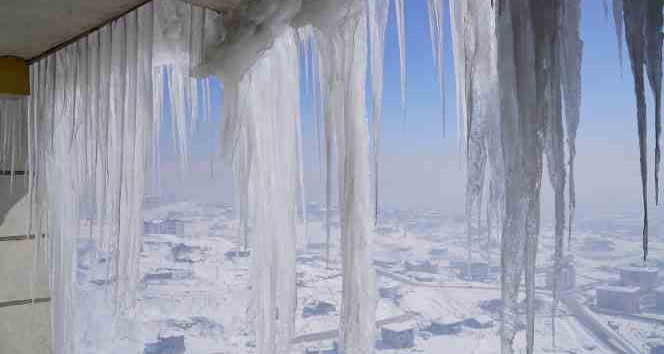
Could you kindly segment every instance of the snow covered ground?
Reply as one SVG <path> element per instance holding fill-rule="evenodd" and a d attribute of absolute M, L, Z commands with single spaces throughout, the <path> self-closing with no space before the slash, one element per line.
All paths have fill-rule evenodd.
<path fill-rule="evenodd" d="M 244 241 L 232 208 L 225 204 L 171 203 L 144 211 L 146 220 L 178 219 L 185 224 L 183 235 L 145 234 L 141 260 L 141 278 L 136 312 L 123 328 L 126 341 L 144 349 L 147 354 L 188 353 L 202 354 L 255 352 L 252 325 L 251 257 L 243 257 Z M 498 353 L 500 320 L 499 259 L 495 240 L 489 243 L 492 247 L 484 276 L 472 280 L 463 276 L 467 254 L 466 238 L 461 220 L 431 211 L 405 211 L 393 210 L 385 213 L 375 235 L 374 250 L 378 288 L 377 325 L 381 327 L 400 324 L 397 328 L 414 333 L 412 343 L 406 342 L 406 348 L 393 348 L 378 330 L 377 352 L 386 354 L 409 353 Z M 332 347 L 338 327 L 341 292 L 341 274 L 337 242 L 333 242 L 331 260 L 325 260 L 323 213 L 313 205 L 306 228 L 300 227 L 297 264 L 298 302 L 293 353 L 303 353 Z M 593 307 L 596 284 L 615 283 L 619 277 L 615 267 L 639 261 L 639 238 L 621 234 L 608 238 L 612 243 L 609 251 L 593 251 L 591 246 L 598 235 L 582 227 L 575 239 L 573 249 L 577 271 L 577 290 L 572 291 L 584 299 L 582 306 Z M 597 334 L 561 303 L 557 324 L 556 348 L 551 339 L 551 293 L 538 280 L 537 353 L 609 353 L 613 352 Z M 89 264 L 94 245 L 82 241 L 79 253 L 79 299 L 83 306 L 94 310 L 95 330 L 79 329 L 81 341 L 90 345 L 117 338 L 117 334 L 98 329 L 115 328 L 104 321 L 109 317 L 110 309 L 99 308 L 104 301 L 104 277 Z M 618 336 L 647 352 L 655 343 L 664 342 L 664 323 L 596 313 L 599 319 Z M 551 229 L 544 226 L 537 267 L 545 273 L 551 264 L 552 244 Z M 487 262 L 487 241 L 485 236 L 472 250 L 473 262 Z M 450 334 L 435 334 L 431 322 L 440 322 L 453 328 Z M 663 259 L 664 247 L 656 240 L 652 247 L 652 259 Z M 522 329 L 515 340 L 517 352 L 525 352 L 525 333 Z M 472 325 L 471 319 L 485 319 L 482 328 Z M 338 229 L 334 227 L 333 240 L 338 240 Z M 91 313 L 84 313 L 85 319 L 89 324 Z"/>

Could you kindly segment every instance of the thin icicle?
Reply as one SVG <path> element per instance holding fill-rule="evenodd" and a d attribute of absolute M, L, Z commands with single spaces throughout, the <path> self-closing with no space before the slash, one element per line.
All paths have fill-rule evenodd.
<path fill-rule="evenodd" d="M 394 0 L 395 2 L 396 21 L 398 34 L 399 51 L 400 73 L 401 95 L 401 104 L 404 111 L 404 118 L 407 106 L 406 95 L 407 78 L 406 47 L 406 26 L 405 17 L 404 0 Z"/>
<path fill-rule="evenodd" d="M 389 16 L 389 0 L 368 0 L 368 7 L 369 29 L 371 56 L 372 113 L 373 114 L 372 125 L 372 129 L 374 173 L 374 220 L 377 225 L 379 218 L 379 172 L 381 125 L 383 105 L 383 81 L 385 32 Z"/>
<path fill-rule="evenodd" d="M 630 57 L 635 89 L 637 113 L 637 123 L 639 144 L 640 160 L 640 168 L 642 188 L 643 216 L 643 257 L 645 262 L 648 255 L 648 212 L 647 189 L 647 131 L 644 68 L 646 61 L 646 22 L 648 6 L 648 2 L 633 0 L 623 0 L 624 19 L 627 44 Z"/>
<path fill-rule="evenodd" d="M 436 70 L 440 97 L 442 106 L 443 134 L 444 136 L 446 132 L 446 116 L 445 118 L 446 105 L 444 91 L 444 73 L 443 32 L 443 20 L 444 0 L 427 0 L 429 28 L 434 64 Z"/>
<path fill-rule="evenodd" d="M 612 11 L 617 42 L 619 62 L 620 67 L 619 69 L 622 77 L 624 61 L 623 56 L 624 39 L 623 22 L 623 0 L 613 0 L 612 5 Z"/>
<path fill-rule="evenodd" d="M 647 7 L 647 16 L 645 28 L 646 44 L 646 68 L 655 106 L 655 168 L 654 172 L 655 190 L 655 203 L 659 205 L 659 175 L 661 155 L 661 140 L 662 124 L 661 120 L 662 82 L 662 30 L 664 22 L 662 10 L 664 4 L 664 0 L 649 0 Z"/>

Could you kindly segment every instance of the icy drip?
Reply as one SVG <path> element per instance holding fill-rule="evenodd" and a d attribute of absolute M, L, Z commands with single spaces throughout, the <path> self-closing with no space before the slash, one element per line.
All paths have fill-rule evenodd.
<path fill-rule="evenodd" d="M 664 23 L 662 8 L 664 7 L 664 1 L 661 0 L 647 1 L 647 16 L 645 28 L 646 46 L 646 65 L 648 77 L 655 105 L 655 168 L 654 172 L 655 188 L 655 203 L 659 205 L 659 175 L 661 156 L 661 140 L 662 124 L 661 120 L 662 82 L 662 30 Z"/>
<path fill-rule="evenodd" d="M 47 255 L 50 268 L 53 344 L 55 353 L 77 353 L 85 350 L 80 341 L 88 341 L 76 317 L 86 317 L 75 305 L 76 241 L 82 234 L 95 240 L 97 259 L 105 258 L 107 267 L 105 291 L 112 301 L 114 317 L 108 319 L 110 331 L 99 336 L 100 340 L 93 343 L 96 348 L 111 352 L 118 338 L 125 335 L 121 320 L 132 312 L 135 289 L 138 279 L 138 270 L 142 231 L 142 203 L 144 192 L 144 178 L 152 147 L 157 151 L 163 100 L 160 92 L 153 100 L 153 91 L 162 92 L 162 79 L 173 83 L 168 98 L 174 108 L 176 134 L 186 147 L 189 121 L 206 112 L 198 106 L 198 98 L 206 92 L 197 89 L 198 83 L 188 78 L 187 68 L 202 49 L 203 29 L 192 29 L 203 14 L 203 10 L 189 5 L 166 0 L 148 4 L 30 66 L 32 94 L 28 101 L 28 157 L 31 234 L 49 233 Z M 171 67 L 168 79 L 160 75 L 163 64 Z M 176 44 L 177 48 L 162 44 Z M 179 151 L 186 155 L 186 148 Z"/>
<path fill-rule="evenodd" d="M 533 11 L 540 11 L 534 5 L 531 10 L 531 0 L 499 1 L 496 10 L 496 32 L 498 43 L 498 75 L 503 154 L 505 170 L 505 212 L 501 244 L 502 258 L 501 292 L 502 296 L 501 349 L 503 353 L 513 353 L 512 343 L 516 332 L 517 318 L 516 304 L 521 276 L 525 266 L 526 272 L 528 319 L 528 347 L 531 348 L 532 332 L 535 258 L 539 228 L 539 209 L 540 197 L 539 193 L 542 169 L 542 137 L 545 120 L 537 114 L 535 41 L 531 15 Z"/>
<path fill-rule="evenodd" d="M 427 0 L 428 17 L 430 37 L 432 48 L 434 66 L 436 70 L 440 98 L 442 104 L 443 134 L 444 136 L 446 132 L 445 105 L 446 107 L 444 91 L 444 75 L 443 36 L 443 20 L 444 0 Z"/>
<path fill-rule="evenodd" d="M 371 50 L 371 58 L 372 112 L 373 116 L 372 125 L 373 152 L 374 192 L 374 219 L 376 224 L 378 223 L 379 213 L 379 171 L 381 125 L 383 105 L 383 88 L 384 54 L 385 32 L 389 16 L 389 8 L 390 4 L 389 0 L 369 0 L 368 5 L 369 31 Z"/>
<path fill-rule="evenodd" d="M 639 143 L 640 161 L 640 167 L 642 190 L 643 214 L 643 255 L 645 260 L 648 254 L 648 212 L 647 189 L 647 131 L 646 110 L 644 68 L 646 61 L 646 39 L 645 35 L 647 11 L 648 7 L 647 2 L 634 0 L 623 0 L 623 14 L 626 38 L 631 64 L 634 81 L 634 86 L 636 98 L 638 139 Z"/>

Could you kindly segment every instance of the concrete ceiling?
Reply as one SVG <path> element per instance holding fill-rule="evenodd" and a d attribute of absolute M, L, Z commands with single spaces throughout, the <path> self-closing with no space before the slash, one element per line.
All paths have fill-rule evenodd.
<path fill-rule="evenodd" d="M 145 0 L 0 0 L 0 56 L 7 55 L 17 56 L 26 59 L 32 58 L 77 36 L 97 27 L 147 1 Z M 226 11 L 245 0 L 184 0 L 194 4 L 221 11 Z"/>

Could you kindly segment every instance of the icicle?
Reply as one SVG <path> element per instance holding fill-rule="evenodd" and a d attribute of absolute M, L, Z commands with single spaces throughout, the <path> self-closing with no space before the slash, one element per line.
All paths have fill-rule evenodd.
<path fill-rule="evenodd" d="M 464 31 L 464 14 L 466 13 L 467 1 L 449 1 L 450 13 L 450 23 L 452 35 L 452 43 L 453 49 L 455 81 L 456 89 L 457 113 L 457 132 L 458 152 L 460 156 L 464 152 L 463 148 L 467 139 L 467 132 L 466 125 L 467 111 L 465 94 L 466 94 L 465 68 Z"/>
<path fill-rule="evenodd" d="M 647 2 L 632 0 L 623 0 L 625 30 L 628 48 L 634 80 L 634 85 L 636 97 L 638 137 L 639 137 L 640 169 L 642 186 L 643 218 L 643 250 L 644 262 L 647 258 L 648 252 L 648 213 L 647 190 L 647 132 L 646 109 L 644 77 L 644 66 L 646 63 L 646 20 L 648 7 Z"/>
<path fill-rule="evenodd" d="M 555 216 L 553 286 L 552 323 L 552 341 L 555 348 L 556 332 L 556 313 L 559 300 L 559 287 L 558 280 L 560 276 L 563 253 L 565 212 L 565 183 L 566 179 L 564 139 L 561 86 L 561 61 L 578 54 L 566 52 L 561 54 L 561 47 L 560 38 L 571 41 L 567 45 L 578 43 L 578 33 L 573 33 L 578 27 L 578 16 L 564 19 L 564 23 L 561 27 L 561 17 L 572 15 L 574 9 L 578 9 L 578 2 L 553 2 L 552 6 L 543 8 L 532 21 L 535 25 L 537 53 L 537 75 L 538 112 L 547 122 L 544 150 L 546 154 L 549 174 L 549 179 L 554 191 Z M 529 338 L 528 350 L 532 353 L 534 337 L 530 333 Z M 570 26 L 562 30 L 562 36 L 557 33 L 564 26 Z M 572 106 L 579 100 L 566 103 Z M 568 5 L 577 7 L 571 10 L 567 9 Z M 567 38 L 570 32 L 565 30 L 571 30 L 571 37 Z M 575 71 L 574 65 L 571 71 Z M 532 329 L 533 324 L 529 323 Z"/>
<path fill-rule="evenodd" d="M 662 11 L 664 5 L 664 1 L 661 0 L 647 1 L 647 16 L 645 28 L 646 44 L 646 60 L 648 77 L 655 105 L 655 130 L 656 134 L 655 141 L 655 169 L 654 173 L 655 187 L 655 203 L 659 205 L 659 175 L 661 155 L 661 133 L 662 129 L 661 114 L 662 68 L 662 30 L 664 21 Z"/>
<path fill-rule="evenodd" d="M 389 0 L 368 0 L 368 8 L 369 26 L 371 50 L 371 62 L 372 112 L 373 116 L 372 125 L 374 176 L 374 220 L 377 225 L 379 216 L 379 175 L 380 143 L 383 96 L 383 67 L 384 54 L 385 32 L 389 15 Z"/>
<path fill-rule="evenodd" d="M 401 80 L 400 82 L 401 86 L 401 104 L 404 111 L 404 118 L 407 106 L 406 97 L 407 76 L 406 57 L 406 26 L 405 19 L 404 0 L 394 0 L 395 2 L 396 21 L 397 25 L 399 48 L 400 74 Z"/>
<path fill-rule="evenodd" d="M 576 140 L 577 132 L 580 121 L 581 99 L 581 72 L 583 43 L 580 38 L 580 6 L 581 0 L 563 1 L 562 8 L 562 13 L 560 30 L 561 46 L 561 82 L 565 107 L 565 127 L 567 138 L 567 145 L 569 153 L 568 165 L 569 175 L 569 205 L 568 242 L 571 242 L 571 237 L 576 207 L 574 162 L 576 154 Z"/>
<path fill-rule="evenodd" d="M 539 191 L 542 169 L 542 143 L 541 138 L 546 120 L 537 114 L 538 103 L 537 98 L 535 40 L 532 15 L 548 13 L 541 9 L 549 7 L 548 1 L 539 1 L 537 6 L 529 0 L 501 1 L 496 8 L 496 32 L 498 43 L 498 76 L 501 113 L 502 142 L 505 171 L 505 211 L 501 244 L 502 252 L 502 265 L 501 288 L 502 295 L 501 352 L 505 354 L 513 353 L 512 343 L 516 332 L 517 315 L 516 304 L 521 275 L 525 265 L 526 275 L 527 333 L 527 351 L 532 352 L 534 311 L 534 274 L 539 226 L 540 198 Z"/>
<path fill-rule="evenodd" d="M 623 46 L 624 48 L 623 40 L 624 36 L 623 27 L 623 20 L 622 16 L 623 10 L 623 0 L 613 0 L 612 5 L 612 9 L 614 24 L 616 35 L 618 50 L 618 54 L 620 67 L 619 69 L 622 77 L 623 67 Z"/>
<path fill-rule="evenodd" d="M 444 70 L 443 39 L 443 8 L 444 10 L 443 0 L 427 0 L 430 40 L 431 40 L 434 65 L 437 75 L 440 97 L 442 106 L 443 130 L 443 135 L 445 135 L 446 124 L 445 113 L 446 107 L 444 91 Z"/>

